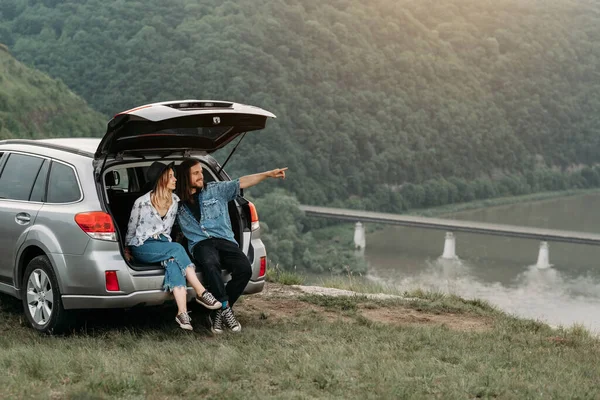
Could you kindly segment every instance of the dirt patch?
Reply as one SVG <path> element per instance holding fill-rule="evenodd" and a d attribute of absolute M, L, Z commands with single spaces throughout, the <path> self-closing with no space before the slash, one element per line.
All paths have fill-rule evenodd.
<path fill-rule="evenodd" d="M 318 306 L 292 298 L 287 299 L 283 298 L 274 299 L 263 296 L 253 296 L 255 297 L 245 299 L 241 305 L 235 307 L 251 318 L 278 320 L 295 318 L 308 312 L 313 312 L 317 313 L 328 321 L 340 320 L 351 321 L 351 319 L 338 313 L 326 310 Z"/>
<path fill-rule="evenodd" d="M 263 291 L 255 295 L 243 297 L 244 299 L 267 298 L 279 298 L 283 297 L 288 298 L 293 298 L 298 296 L 303 292 L 295 285 L 293 286 L 267 282 L 265 286 Z"/>
<path fill-rule="evenodd" d="M 316 286 L 308 286 L 292 285 L 292 289 L 308 294 L 313 294 L 329 296 L 356 296 L 365 297 L 371 299 L 379 300 L 400 299 L 405 299 L 404 297 L 396 295 L 392 295 L 379 293 L 376 294 L 372 293 L 359 293 L 348 290 L 339 289 Z"/>
<path fill-rule="evenodd" d="M 350 322 L 354 318 L 338 311 L 332 311 L 318 305 L 299 300 L 299 296 L 309 293 L 317 293 L 327 296 L 342 296 L 355 295 L 364 296 L 362 294 L 334 289 L 330 290 L 326 288 L 312 289 L 308 287 L 287 286 L 268 282 L 263 292 L 250 296 L 245 296 L 241 302 L 235 308 L 249 318 L 278 320 L 285 319 L 291 319 L 308 312 L 313 312 L 317 313 L 328 321 L 342 320 Z M 436 314 L 418 311 L 411 308 L 396 304 L 390 307 L 382 306 L 374 306 L 370 302 L 366 304 L 360 304 L 355 315 L 363 317 L 374 322 L 395 325 L 443 325 L 453 330 L 482 332 L 491 329 L 492 323 L 489 318 L 465 314 L 456 314 L 452 313 Z M 389 296 L 395 298 L 399 296 Z"/>
<path fill-rule="evenodd" d="M 433 314 L 421 312 L 399 306 L 387 307 L 373 309 L 364 309 L 360 311 L 363 317 L 373 321 L 387 324 L 400 325 L 444 325 L 452 330 L 482 332 L 491 329 L 492 326 L 491 321 L 483 317 L 478 317 L 461 314 Z"/>

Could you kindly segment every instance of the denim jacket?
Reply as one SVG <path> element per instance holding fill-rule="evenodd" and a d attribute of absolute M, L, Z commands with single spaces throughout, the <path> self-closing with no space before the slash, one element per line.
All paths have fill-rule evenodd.
<path fill-rule="evenodd" d="M 189 250 L 191 253 L 194 246 L 201 241 L 212 238 L 219 238 L 228 240 L 237 243 L 234 237 L 228 211 L 228 202 L 235 199 L 240 194 L 240 184 L 239 180 L 216 182 L 210 182 L 200 191 L 194 205 L 200 207 L 200 213 L 201 217 L 200 222 L 196 220 L 186 204 L 181 204 L 178 211 L 177 218 L 178 223 L 183 233 L 188 240 Z"/>
<path fill-rule="evenodd" d="M 176 218 L 178 207 L 179 198 L 176 194 L 172 193 L 172 203 L 163 220 L 151 203 L 150 196 L 150 191 L 136 200 L 131 211 L 125 242 L 125 246 L 140 246 L 149 238 L 163 234 L 171 241 L 170 233 Z"/>

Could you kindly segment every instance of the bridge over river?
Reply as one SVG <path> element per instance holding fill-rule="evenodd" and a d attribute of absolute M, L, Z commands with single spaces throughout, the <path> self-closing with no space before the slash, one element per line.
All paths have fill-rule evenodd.
<path fill-rule="evenodd" d="M 367 222 L 442 230 L 447 231 L 442 258 L 456 258 L 455 251 L 455 240 L 453 232 L 462 232 L 532 239 L 541 241 L 537 264 L 541 268 L 549 267 L 549 254 L 547 242 L 561 242 L 592 245 L 600 245 L 600 234 L 581 232 L 557 230 L 509 225 L 425 217 L 334 208 L 314 206 L 300 205 L 301 210 L 309 217 L 319 217 L 347 221 L 356 222 L 354 240 L 356 248 L 364 248 L 366 244 L 363 223 Z"/>

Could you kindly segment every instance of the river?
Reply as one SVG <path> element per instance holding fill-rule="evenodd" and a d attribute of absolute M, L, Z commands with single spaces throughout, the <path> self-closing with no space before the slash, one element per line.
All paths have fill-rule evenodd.
<path fill-rule="evenodd" d="M 389 226 L 368 235 L 365 256 L 368 266 L 368 277 L 373 280 L 407 290 L 419 288 L 455 294 L 465 298 L 477 298 L 486 300 L 511 314 L 540 320 L 555 326 L 568 326 L 578 323 L 595 332 L 600 334 L 600 246 L 559 243 L 549 243 L 550 268 L 540 269 L 535 266 L 539 249 L 539 241 L 463 233 L 455 234 L 457 260 L 440 260 L 444 245 L 445 231 Z M 583 195 L 459 212 L 443 216 L 447 218 L 596 233 L 600 232 L 600 213 L 596 212 L 595 206 L 600 203 L 600 194 Z"/>

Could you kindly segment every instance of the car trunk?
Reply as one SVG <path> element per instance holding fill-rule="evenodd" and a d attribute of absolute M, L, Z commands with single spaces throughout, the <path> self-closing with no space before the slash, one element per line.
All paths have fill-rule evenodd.
<path fill-rule="evenodd" d="M 193 154 L 197 156 L 210 154 L 226 145 L 240 135 L 250 131 L 264 129 L 267 119 L 276 117 L 272 113 L 259 108 L 231 102 L 204 100 L 184 100 L 150 104 L 119 113 L 108 124 L 107 131 L 100 143 L 94 157 L 94 165 L 96 181 L 107 209 L 114 219 L 121 247 L 123 248 L 130 212 L 135 200 L 149 191 L 145 186 L 145 169 L 154 161 L 170 162 L 188 157 Z M 236 240 L 243 249 L 244 231 L 250 228 L 250 217 L 244 199 L 239 199 L 237 205 L 234 201 L 229 204 L 230 219 Z M 203 163 L 209 174 L 205 174 L 205 181 L 227 179 L 226 175 L 215 164 Z M 132 268 L 138 270 L 157 269 L 158 265 L 150 266 L 131 263 Z M 124 175 L 115 176 L 115 172 L 124 171 Z"/>
<path fill-rule="evenodd" d="M 235 103 L 190 100 L 176 102 L 156 103 L 140 107 L 117 114 L 108 124 L 107 131 L 100 143 L 94 157 L 94 163 L 97 171 L 101 171 L 108 160 L 129 153 L 145 154 L 155 152 L 201 150 L 209 154 L 225 146 L 241 134 L 251 131 L 264 129 L 268 118 L 276 118 L 273 114 L 259 108 Z"/>
<path fill-rule="evenodd" d="M 124 240 L 127 232 L 129 217 L 135 200 L 146 193 L 145 171 L 153 161 L 144 161 L 125 164 L 113 164 L 105 173 L 102 182 L 102 192 L 106 208 L 114 220 L 118 238 L 121 249 L 125 246 Z M 247 208 L 247 201 L 241 197 L 228 204 L 229 215 L 235 238 L 241 249 L 245 246 L 243 233 L 252 229 Z M 204 173 L 205 183 L 217 180 L 216 169 L 201 161 Z M 140 271 L 162 269 L 159 264 L 142 264 L 134 261 L 129 263 L 131 268 Z M 180 242 L 187 251 L 188 249 L 186 238 L 177 237 L 178 230 L 176 224 L 171 234 L 172 240 Z M 179 160 L 170 159 L 164 162 L 174 161 L 177 165 Z M 220 179 L 227 177 L 222 173 Z"/>

